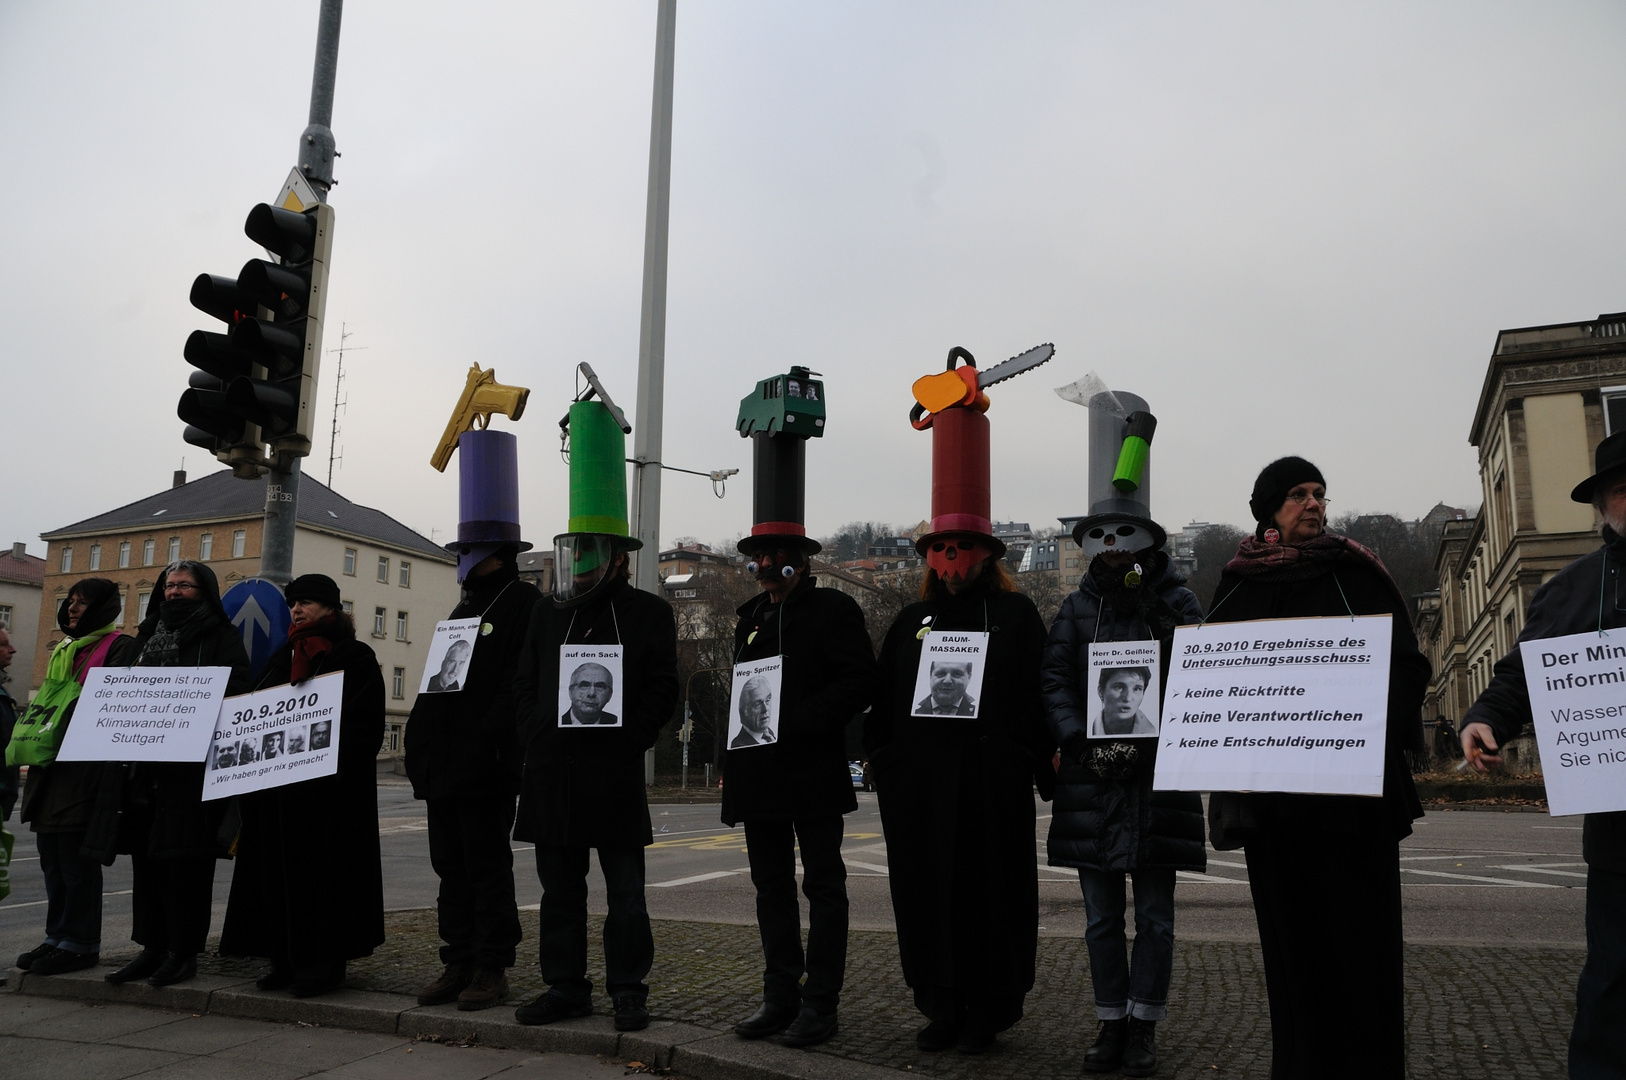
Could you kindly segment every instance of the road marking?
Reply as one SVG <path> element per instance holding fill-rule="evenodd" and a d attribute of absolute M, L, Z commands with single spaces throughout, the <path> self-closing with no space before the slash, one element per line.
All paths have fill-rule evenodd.
<path fill-rule="evenodd" d="M 740 871 L 715 871 L 707 873 L 662 882 L 650 883 L 649 887 L 658 888 L 663 888 L 679 886 L 735 876 Z"/>
<path fill-rule="evenodd" d="M 889 875 L 889 867 L 847 859 L 849 860 L 844 860 L 846 867 L 854 867 L 878 873 L 882 875 Z"/>
<path fill-rule="evenodd" d="M 1207 865 L 1212 866 L 1218 866 L 1236 869 L 1246 870 L 1247 867 L 1245 863 L 1226 862 L 1213 859 L 1207 859 Z"/>
<path fill-rule="evenodd" d="M 858 847 L 843 848 L 843 853 L 862 854 L 866 853 L 885 854 L 887 847 L 885 842 Z"/>
<path fill-rule="evenodd" d="M 1220 875 L 1212 875 L 1182 870 L 1176 870 L 1177 878 L 1200 883 L 1239 885 L 1250 884 L 1247 880 L 1231 878 Z"/>
<path fill-rule="evenodd" d="M 1533 866 L 1513 865 L 1497 866 L 1492 868 L 1505 870 L 1538 873 L 1582 879 L 1586 879 L 1588 875 L 1584 873 L 1578 873 L 1568 870 L 1556 868 L 1562 866 L 1586 865 L 1582 864 L 1557 864 L 1553 866 Z"/>
<path fill-rule="evenodd" d="M 1553 831 L 1582 831 L 1582 827 L 1556 826 L 1531 826 L 1531 829 Z"/>
<path fill-rule="evenodd" d="M 1425 870 L 1402 866 L 1401 871 L 1407 873 L 1465 881 L 1526 888 L 1563 888 L 1560 886 L 1545 882 L 1533 882 L 1510 879 Z"/>
<path fill-rule="evenodd" d="M 6 905 L 0 905 L 0 911 L 24 908 L 48 904 L 49 900 L 43 900 L 31 902 L 22 902 Z M 118 891 L 103 892 L 103 897 L 131 895 L 132 890 L 122 890 Z"/>

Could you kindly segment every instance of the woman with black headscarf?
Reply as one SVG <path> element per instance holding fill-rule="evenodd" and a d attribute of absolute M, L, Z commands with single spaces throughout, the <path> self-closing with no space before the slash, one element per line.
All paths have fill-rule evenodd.
<path fill-rule="evenodd" d="M 81 852 L 106 766 L 97 762 L 41 762 L 37 754 L 29 767 L 20 817 L 34 831 L 47 894 L 46 941 L 17 958 L 17 966 L 34 974 L 51 975 L 93 967 L 99 960 L 102 914 L 102 862 Z M 130 665 L 137 649 L 136 640 L 119 632 L 120 600 L 118 586 L 105 578 L 87 578 L 75 584 L 59 607 L 56 620 L 65 637 L 53 648 L 45 679 L 35 697 L 35 707 L 56 712 L 57 746 L 71 721 L 80 690 L 91 667 Z"/>
<path fill-rule="evenodd" d="M 144 978 L 153 985 L 167 985 L 192 978 L 196 973 L 196 955 L 203 950 L 210 925 L 215 864 L 219 853 L 223 802 L 202 802 L 205 765 L 201 763 L 141 763 L 131 766 L 122 795 L 123 822 L 118 831 L 117 851 L 132 855 L 133 939 L 144 947 L 136 958 L 106 979 L 117 984 Z M 206 563 L 180 560 L 161 571 L 138 636 L 140 651 L 136 667 L 228 667 L 227 696 L 245 693 L 249 687 L 250 664 L 239 631 L 232 626 L 221 603 L 217 579 Z"/>
<path fill-rule="evenodd" d="M 1403 751 L 1421 748 L 1419 712 L 1432 667 L 1418 649 L 1407 602 L 1377 555 L 1347 537 L 1326 531 L 1326 485 L 1318 468 L 1300 457 L 1285 457 L 1266 466 L 1257 479 L 1249 505 L 1259 526 L 1228 563 L 1209 609 L 1209 622 L 1332 616 L 1391 615 L 1392 632 L 1382 796 L 1215 792 L 1210 799 L 1211 839 L 1216 850 L 1244 847 L 1264 960 L 1272 1029 L 1274 1080 L 1405 1077 L 1403 949 L 1398 846 L 1422 811 Z"/>
<path fill-rule="evenodd" d="M 254 689 L 300 684 L 331 672 L 343 672 L 336 774 L 241 795 L 242 831 L 221 941 L 221 954 L 270 958 L 272 970 L 256 984 L 264 990 L 289 988 L 296 997 L 316 996 L 342 984 L 347 961 L 369 955 L 384 939 L 382 879 L 376 791 L 376 757 L 385 729 L 385 690 L 376 654 L 357 638 L 352 617 L 342 609 L 339 586 L 328 576 L 311 574 L 295 579 L 284 592 L 293 616 L 288 641 L 270 657 Z"/>

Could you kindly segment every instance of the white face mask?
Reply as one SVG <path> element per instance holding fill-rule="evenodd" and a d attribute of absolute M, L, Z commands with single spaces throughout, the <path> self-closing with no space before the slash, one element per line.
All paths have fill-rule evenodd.
<path fill-rule="evenodd" d="M 1097 525 L 1085 531 L 1082 536 L 1082 549 L 1087 557 L 1092 559 L 1103 552 L 1137 552 L 1153 548 L 1154 540 L 1150 531 L 1142 526 L 1125 523 Z"/>

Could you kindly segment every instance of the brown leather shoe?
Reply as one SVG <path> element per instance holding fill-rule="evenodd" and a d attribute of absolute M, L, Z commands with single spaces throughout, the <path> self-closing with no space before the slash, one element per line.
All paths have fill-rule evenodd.
<path fill-rule="evenodd" d="M 481 967 L 475 970 L 473 977 L 464 990 L 457 996 L 457 1008 L 461 1011 L 471 1011 L 482 1010 L 497 1005 L 510 992 L 504 969 Z"/>
<path fill-rule="evenodd" d="M 469 985 L 475 972 L 471 965 L 457 964 L 448 964 L 441 976 L 420 990 L 417 999 L 419 1005 L 424 1006 L 444 1004 L 454 1001 Z"/>

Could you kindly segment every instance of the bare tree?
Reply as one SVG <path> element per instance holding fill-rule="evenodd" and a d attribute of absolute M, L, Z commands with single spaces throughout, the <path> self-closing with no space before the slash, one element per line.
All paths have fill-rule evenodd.
<path fill-rule="evenodd" d="M 1193 544 L 1193 554 L 1196 566 L 1187 583 L 1206 611 L 1212 603 L 1224 566 L 1236 553 L 1241 540 L 1246 534 L 1242 529 L 1226 524 L 1216 524 L 1203 529 L 1197 536 Z"/>

